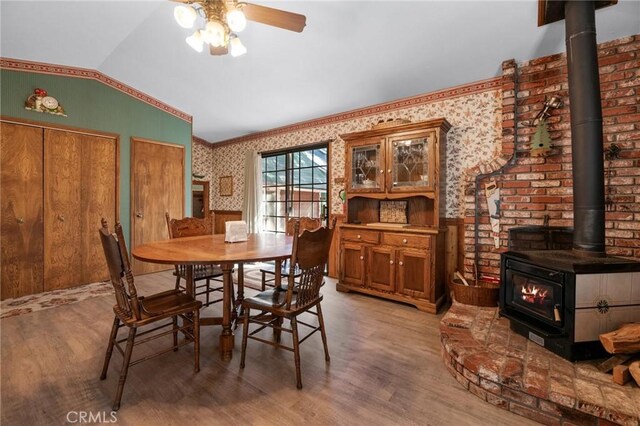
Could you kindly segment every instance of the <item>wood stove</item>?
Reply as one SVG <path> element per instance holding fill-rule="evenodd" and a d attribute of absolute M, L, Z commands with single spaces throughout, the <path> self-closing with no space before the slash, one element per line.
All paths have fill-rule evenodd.
<path fill-rule="evenodd" d="M 562 357 L 574 361 L 596 358 L 607 355 L 599 341 L 599 334 L 618 328 L 622 323 L 640 321 L 640 263 L 617 257 L 590 258 L 579 256 L 568 250 L 535 250 L 531 251 L 509 251 L 502 255 L 500 302 L 500 313 L 511 320 L 511 329 Z"/>
<path fill-rule="evenodd" d="M 530 245 L 522 250 L 511 250 L 501 255 L 501 275 L 500 314 L 510 319 L 512 329 L 557 354 L 570 360 L 588 359 L 605 355 L 599 340 L 599 334 L 617 329 L 624 322 L 640 321 L 640 262 L 609 256 L 605 254 L 605 232 L 603 134 L 595 24 L 595 1 L 564 1 L 556 5 L 564 8 L 571 121 L 574 226 L 571 235 L 571 249 L 557 250 L 556 242 L 564 243 L 566 239 L 548 241 L 554 236 L 561 236 L 556 232 L 550 232 L 549 227 L 540 227 L 543 244 L 538 248 L 539 238 L 526 238 Z"/>

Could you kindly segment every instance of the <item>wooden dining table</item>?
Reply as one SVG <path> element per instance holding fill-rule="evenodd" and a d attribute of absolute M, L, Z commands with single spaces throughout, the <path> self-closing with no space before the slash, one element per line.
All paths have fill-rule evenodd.
<path fill-rule="evenodd" d="M 222 332 L 220 336 L 221 359 L 225 361 L 231 360 L 234 343 L 234 338 L 232 326 L 238 314 L 236 309 L 240 306 L 243 297 L 242 272 L 242 264 L 247 262 L 270 261 L 275 260 L 276 286 L 281 282 L 281 273 L 282 261 L 291 257 L 293 238 L 282 234 L 259 233 L 248 235 L 248 240 L 243 242 L 225 243 L 225 234 L 219 234 L 191 237 L 178 238 L 148 243 L 137 246 L 132 250 L 133 257 L 142 261 L 161 264 L 186 265 L 186 292 L 195 298 L 195 287 L 193 277 L 193 265 L 211 264 L 219 265 L 223 273 L 223 314 L 221 318 L 201 318 L 201 325 L 222 325 Z M 238 294 L 236 301 L 232 300 L 233 279 L 232 272 L 235 264 L 240 264 Z"/>

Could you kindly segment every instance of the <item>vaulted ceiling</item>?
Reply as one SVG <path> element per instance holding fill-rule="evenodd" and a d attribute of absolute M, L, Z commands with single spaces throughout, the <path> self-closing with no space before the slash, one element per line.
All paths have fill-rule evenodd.
<path fill-rule="evenodd" d="M 564 51 L 564 21 L 537 28 L 537 1 L 276 1 L 255 3 L 303 14 L 307 17 L 307 26 L 301 34 L 251 22 L 240 36 L 249 53 L 238 58 L 197 53 L 184 42 L 191 31 L 178 27 L 173 17 L 174 1 L 2 1 L 0 5 L 0 56 L 4 57 L 94 69 L 150 95 L 193 116 L 193 135 L 215 142 L 306 120 L 497 76 L 503 60 L 514 58 L 519 61 Z M 620 0 L 619 4 L 596 11 L 598 42 L 640 33 L 640 1 Z"/>

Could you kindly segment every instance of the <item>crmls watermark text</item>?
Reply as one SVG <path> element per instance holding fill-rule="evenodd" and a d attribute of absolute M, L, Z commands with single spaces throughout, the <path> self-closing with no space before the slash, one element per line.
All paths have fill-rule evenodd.
<path fill-rule="evenodd" d="M 118 420 L 115 411 L 109 411 L 111 412 L 103 411 L 96 412 L 86 411 L 69 411 L 66 416 L 66 421 L 73 424 L 98 423 L 117 423 Z"/>

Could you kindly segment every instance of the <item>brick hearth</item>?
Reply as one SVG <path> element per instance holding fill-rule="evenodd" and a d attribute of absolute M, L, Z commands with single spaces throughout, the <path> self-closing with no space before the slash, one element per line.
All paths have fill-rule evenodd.
<path fill-rule="evenodd" d="M 483 308 L 454 303 L 442 320 L 440 327 L 443 360 L 448 369 L 461 385 L 480 398 L 499 407 L 548 425 L 609 425 L 613 423 L 627 425 L 640 425 L 640 388 L 634 384 L 620 386 L 612 383 L 611 375 L 599 372 L 596 367 L 597 361 L 572 363 L 557 356 L 510 330 L 508 320 L 498 316 L 497 308 Z"/>

